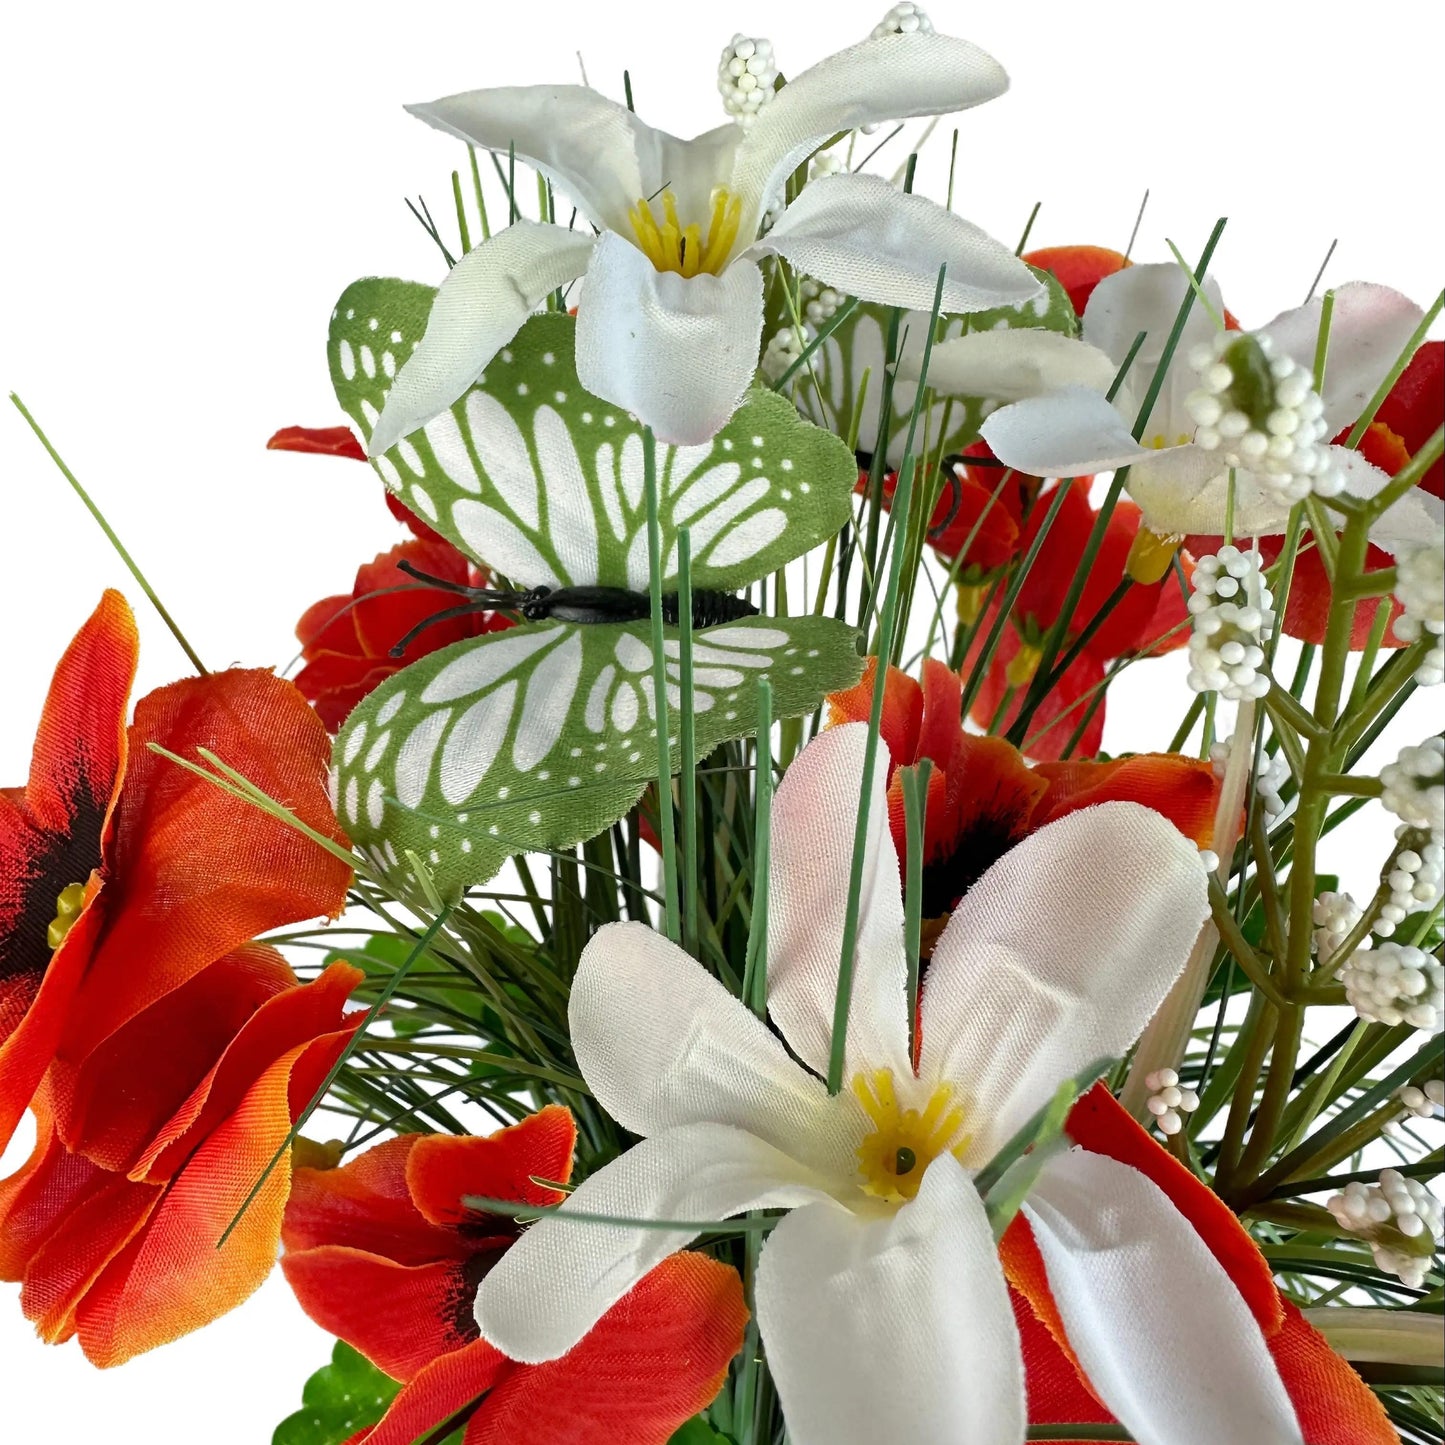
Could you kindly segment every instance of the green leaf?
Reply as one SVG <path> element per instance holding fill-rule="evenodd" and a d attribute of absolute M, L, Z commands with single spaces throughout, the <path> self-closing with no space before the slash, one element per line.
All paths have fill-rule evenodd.
<path fill-rule="evenodd" d="M 868 388 L 858 420 L 858 449 L 871 454 L 877 443 L 878 412 L 884 385 L 885 343 L 892 309 L 863 302 L 817 350 L 809 361 L 818 381 L 816 387 L 805 364 L 784 389 L 804 416 L 843 437 L 851 435 L 857 401 L 865 372 L 869 373 Z M 1077 337 L 1080 324 L 1066 293 L 1051 273 L 1030 266 L 1035 277 L 1045 284 L 1048 293 L 1035 301 L 970 314 L 940 317 L 939 341 L 971 333 L 1020 327 L 1043 329 Z M 918 417 L 918 448 L 926 437 L 928 455 L 958 453 L 975 440 L 986 413 L 983 399 L 940 398 Z M 921 355 L 931 317 L 926 311 L 905 312 L 899 326 L 899 353 Z M 908 416 L 914 397 L 900 384 L 894 399 L 894 416 Z M 896 428 L 890 447 L 890 465 L 898 465 L 906 439 L 906 428 Z"/>
<path fill-rule="evenodd" d="M 373 462 L 391 491 L 470 557 L 521 587 L 603 585 L 645 592 L 649 584 L 641 425 L 634 417 L 584 392 L 576 376 L 573 318 L 553 313 L 532 317 L 459 402 Z M 694 589 L 737 591 L 833 536 L 848 520 L 857 467 L 839 438 L 804 423 L 786 399 L 757 388 L 713 440 L 700 446 L 656 449 L 665 591 L 676 591 L 677 532 L 684 525 L 692 532 Z M 396 372 L 409 357 L 424 330 L 435 292 L 431 287 L 393 279 L 367 279 L 348 287 L 333 312 L 328 352 L 333 383 L 342 406 L 368 438 Z"/>
<path fill-rule="evenodd" d="M 668 1445 L 732 1445 L 728 1438 L 716 1431 L 701 1415 L 687 1422 L 670 1438 Z"/>
<path fill-rule="evenodd" d="M 273 1435 L 272 1445 L 341 1445 L 359 1430 L 378 1424 L 401 1386 L 379 1370 L 344 1341 L 336 1341 L 331 1363 L 318 1370 L 306 1381 L 302 1392 L 303 1408 L 280 1422 Z"/>
<path fill-rule="evenodd" d="M 427 864 L 445 897 L 492 876 L 506 858 L 522 851 L 567 847 L 604 829 L 633 806 L 655 773 L 657 757 L 652 684 L 651 622 L 621 624 L 535 623 L 461 642 L 418 661 L 373 690 L 349 717 L 336 743 L 338 814 L 354 841 L 381 871 L 404 883 L 409 848 Z M 833 619 L 750 617 L 695 632 L 693 705 L 698 756 L 756 729 L 757 680 L 765 676 L 772 685 L 775 718 L 812 712 L 826 693 L 853 685 L 862 671 L 852 628 Z M 675 735 L 680 704 L 677 630 L 667 628 L 668 724 Z"/>

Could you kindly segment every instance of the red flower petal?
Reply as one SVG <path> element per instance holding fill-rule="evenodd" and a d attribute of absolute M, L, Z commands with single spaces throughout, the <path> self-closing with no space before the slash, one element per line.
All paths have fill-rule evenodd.
<path fill-rule="evenodd" d="M 534 1177 L 566 1183 L 570 1177 L 577 1129 L 569 1109 L 553 1104 L 511 1126 L 487 1136 L 464 1137 L 428 1136 L 419 1139 L 406 1161 L 407 1186 L 420 1213 L 432 1224 L 468 1229 L 475 1239 L 479 1233 L 511 1234 L 504 1217 L 493 1215 L 480 1216 L 460 1202 L 466 1194 L 544 1206 L 560 1204 L 566 1194 L 533 1183 Z"/>
<path fill-rule="evenodd" d="M 1037 249 L 1024 254 L 1022 259 L 1029 264 L 1050 272 L 1067 293 L 1077 315 L 1082 316 L 1094 288 L 1100 280 L 1132 264 L 1123 254 L 1104 247 L 1085 245 L 1071 245 Z"/>
<path fill-rule="evenodd" d="M 468 1427 L 465 1445 L 664 1445 L 681 1425 L 713 1400 L 724 1382 L 730 1361 L 740 1348 L 748 1316 L 737 1272 L 701 1254 L 687 1251 L 670 1257 L 641 1280 L 565 1357 L 537 1367 L 515 1367 L 499 1379 Z"/>
<path fill-rule="evenodd" d="M 507 1372 L 520 1368 L 482 1339 L 442 1357 L 425 1366 L 397 1395 L 383 1419 L 369 1432 L 363 1432 L 355 1438 L 355 1445 L 414 1445 L 481 1399 Z M 545 1445 L 545 1437 L 532 1436 L 537 1445 Z M 470 1445 L 473 1439 L 470 1429 L 464 1438 Z"/>
<path fill-rule="evenodd" d="M 1057 760 L 1073 734 L 1088 714 L 1104 676 L 1103 665 L 1087 651 L 1081 654 L 1044 698 L 1033 715 L 1022 751 L 1038 760 Z M 1027 690 L 1020 686 L 1004 708 L 1003 703 L 1009 687 L 1006 675 L 1007 664 L 1021 651 L 1020 638 L 1011 626 L 1005 626 L 992 663 L 977 694 L 970 715 L 977 725 L 1005 733 L 1017 717 Z M 1098 752 L 1103 740 L 1106 702 L 1098 703 L 1072 753 L 1088 757 Z"/>
<path fill-rule="evenodd" d="M 479 1337 L 472 1309 L 479 1278 L 470 1273 L 466 1261 L 450 1260 L 407 1266 L 360 1250 L 334 1245 L 287 1253 L 282 1260 L 283 1273 L 306 1314 L 324 1329 L 344 1340 L 392 1378 L 407 1381 L 440 1356 L 459 1350 Z M 490 1253 L 476 1257 L 490 1263 Z"/>
<path fill-rule="evenodd" d="M 114 843 L 107 866 L 107 926 L 68 1021 L 60 1051 L 72 1060 L 82 1057 L 144 1008 L 258 934 L 306 918 L 340 912 L 351 874 L 343 862 L 290 827 L 149 750 L 152 740 L 187 759 L 206 746 L 314 829 L 345 843 L 324 790 L 330 749 L 325 729 L 295 687 L 265 671 L 236 670 L 170 684 L 140 701 L 131 731 L 129 772 L 116 814 Z"/>
<path fill-rule="evenodd" d="M 1210 763 L 1173 754 L 1143 754 L 1109 762 L 1071 761 L 1038 764 L 1034 771 L 1050 784 L 1034 820 L 1036 828 L 1088 806 L 1111 801 L 1133 801 L 1160 813 L 1200 847 L 1210 846 L 1221 784 Z"/>
<path fill-rule="evenodd" d="M 899 669 L 888 667 L 880 724 L 880 735 L 889 752 L 888 780 L 898 768 L 916 761 L 924 703 L 922 690 L 917 682 Z M 867 661 L 861 680 L 852 688 L 830 694 L 828 698 L 829 725 L 870 721 L 878 658 L 870 657 Z"/>
<path fill-rule="evenodd" d="M 324 428 L 309 428 L 301 426 L 284 427 L 275 432 L 266 443 L 267 449 L 344 457 L 364 462 L 366 458 L 365 450 L 349 428 L 343 425 Z"/>
<path fill-rule="evenodd" d="M 0 1148 L 8 1141 L 57 1045 L 58 1030 L 85 962 L 96 921 L 82 929 L 77 921 L 64 945 L 54 951 L 47 937 L 61 891 L 73 884 L 85 884 L 101 863 L 103 844 L 126 765 L 126 710 L 137 661 L 138 641 L 133 615 L 119 593 L 108 591 L 59 661 L 41 716 L 26 790 L 8 790 L 0 805 Z M 84 906 L 88 913 L 98 891 L 91 885 Z M 49 976 L 43 1004 L 38 999 Z"/>
<path fill-rule="evenodd" d="M 1376 415 L 1376 419 L 1397 436 L 1412 457 L 1445 421 L 1445 341 L 1431 339 L 1420 346 Z M 1419 485 L 1437 497 L 1445 497 L 1445 457 L 1436 459 Z"/>

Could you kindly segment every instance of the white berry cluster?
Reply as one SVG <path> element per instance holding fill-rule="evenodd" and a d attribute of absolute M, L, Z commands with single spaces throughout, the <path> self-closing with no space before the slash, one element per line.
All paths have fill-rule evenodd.
<path fill-rule="evenodd" d="M 1325 891 L 1318 895 L 1313 904 L 1312 919 L 1315 926 L 1312 937 L 1314 950 L 1320 963 L 1325 964 L 1337 952 L 1341 944 L 1363 916 L 1363 911 L 1348 892 Z M 1362 946 L 1369 947 L 1369 939 L 1364 939 Z"/>
<path fill-rule="evenodd" d="M 1392 1121 L 1385 1125 L 1384 1132 L 1396 1138 L 1401 1135 L 1400 1122 L 1411 1117 L 1422 1120 L 1430 1120 L 1445 1112 L 1445 1081 L 1431 1079 L 1422 1086 L 1406 1084 L 1396 1090 L 1394 1096 L 1402 1109 L 1401 1121 Z"/>
<path fill-rule="evenodd" d="M 838 291 L 810 277 L 804 277 L 799 286 L 802 314 L 812 326 L 819 327 L 833 317 L 844 299 Z"/>
<path fill-rule="evenodd" d="M 1380 937 L 1390 937 L 1400 923 L 1412 913 L 1433 908 L 1442 896 L 1442 883 L 1445 879 L 1445 846 L 1433 838 L 1415 847 L 1405 848 L 1394 858 L 1394 866 L 1384 880 L 1391 889 L 1390 897 L 1382 907 L 1373 931 Z M 1396 838 L 1401 839 L 1413 830 L 1402 824 L 1396 831 Z"/>
<path fill-rule="evenodd" d="M 910 0 L 904 0 L 892 6 L 872 32 L 871 38 L 880 39 L 892 34 L 934 34 L 934 27 L 929 17 L 920 6 Z"/>
<path fill-rule="evenodd" d="M 809 179 L 816 180 L 846 172 L 847 165 L 844 157 L 832 151 L 822 151 L 813 158 L 809 173 Z"/>
<path fill-rule="evenodd" d="M 1415 642 L 1423 636 L 1434 636 L 1434 647 L 1417 667 L 1414 678 L 1418 685 L 1436 685 L 1445 679 L 1445 540 L 1437 535 L 1421 545 L 1402 550 L 1396 560 L 1396 583 L 1394 596 L 1404 610 L 1392 625 L 1395 635 L 1404 642 Z"/>
<path fill-rule="evenodd" d="M 1193 443 L 1204 450 L 1219 451 L 1226 466 L 1249 469 L 1283 501 L 1292 504 L 1311 494 L 1334 497 L 1343 489 L 1344 478 L 1330 451 L 1322 400 L 1313 387 L 1310 375 L 1289 356 L 1277 353 L 1269 335 L 1225 331 L 1191 351 L 1189 360 L 1201 377 L 1201 386 L 1187 397 L 1184 405 L 1197 425 Z"/>
<path fill-rule="evenodd" d="M 1199 1106 L 1199 1096 L 1192 1090 L 1181 1088 L 1179 1074 L 1169 1067 L 1148 1073 L 1145 1082 L 1150 1091 L 1146 1106 L 1156 1125 L 1163 1134 L 1171 1136 L 1179 1133 L 1183 1126 L 1183 1114 L 1194 1112 Z"/>
<path fill-rule="evenodd" d="M 1270 637 L 1274 626 L 1273 597 L 1264 580 L 1258 553 L 1245 553 L 1228 544 L 1216 554 L 1199 557 L 1193 575 L 1193 591 L 1188 605 L 1192 618 L 1188 685 L 1198 692 L 1216 691 L 1229 700 L 1259 699 L 1269 691 L 1269 679 L 1258 670 L 1264 662 L 1262 643 Z"/>
<path fill-rule="evenodd" d="M 1408 746 L 1401 750 L 1396 760 L 1382 768 L 1380 775 L 1383 790 L 1381 801 L 1388 810 L 1410 826 L 1428 830 L 1436 841 L 1445 836 L 1445 738 L 1436 735 L 1416 746 Z"/>
<path fill-rule="evenodd" d="M 776 383 L 800 356 L 807 340 L 793 325 L 784 325 L 772 334 L 763 352 L 760 364 L 764 374 L 770 382 Z"/>
<path fill-rule="evenodd" d="M 1420 1181 L 1406 1178 L 1397 1170 L 1386 1169 L 1380 1173 L 1378 1184 L 1366 1185 L 1356 1180 L 1328 1200 L 1326 1206 L 1342 1228 L 1370 1242 L 1376 1265 L 1399 1278 L 1407 1287 L 1420 1288 L 1428 1270 L 1435 1240 L 1445 1223 L 1441 1204 Z"/>
<path fill-rule="evenodd" d="M 1445 1008 L 1445 970 L 1435 958 L 1417 947 L 1388 941 L 1373 949 L 1354 952 L 1339 974 L 1348 1001 L 1361 1019 L 1393 1026 L 1406 1025 L 1432 1033 L 1440 1032 Z"/>
<path fill-rule="evenodd" d="M 737 34 L 721 53 L 717 82 L 725 110 L 742 126 L 748 127 L 761 108 L 772 99 L 778 71 L 773 54 L 772 44 L 769 40 Z"/>
<path fill-rule="evenodd" d="M 1286 806 L 1281 790 L 1283 786 L 1292 776 L 1288 761 L 1281 751 L 1261 758 L 1255 781 L 1256 796 L 1266 820 L 1273 820 L 1283 813 Z M 1221 780 L 1225 777 L 1229 754 L 1233 740 L 1232 735 L 1216 743 L 1211 747 L 1210 757 L 1215 777 Z"/>

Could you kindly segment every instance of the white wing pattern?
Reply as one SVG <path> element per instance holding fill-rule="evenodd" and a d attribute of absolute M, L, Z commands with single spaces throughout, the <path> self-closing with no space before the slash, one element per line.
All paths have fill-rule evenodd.
<path fill-rule="evenodd" d="M 521 851 L 569 846 L 606 828 L 634 804 L 656 771 L 657 741 L 650 622 L 625 624 L 537 623 L 453 645 L 413 664 L 372 692 L 350 716 L 336 744 L 336 802 L 343 825 L 378 869 L 405 878 L 409 849 L 422 858 L 447 897 L 491 876 L 506 858 Z M 811 711 L 824 693 L 852 685 L 862 670 L 851 629 L 831 619 L 754 617 L 695 633 L 693 709 L 699 754 L 756 728 L 756 681 L 770 679 L 776 717 Z M 675 749 L 680 697 L 679 639 L 671 628 L 665 644 L 669 726 Z"/>
<path fill-rule="evenodd" d="M 583 391 L 574 372 L 574 319 L 561 313 L 531 318 L 462 399 L 374 462 L 390 490 L 459 548 L 517 586 L 608 585 L 644 592 L 649 580 L 641 425 L 633 417 Z M 691 529 L 694 588 L 735 592 L 836 534 L 847 521 L 856 468 L 844 442 L 802 421 L 787 400 L 757 388 L 713 441 L 694 447 L 657 446 L 657 476 L 666 591 L 676 575 L 678 528 Z M 328 350 L 333 384 L 342 407 L 368 438 L 396 373 L 422 335 L 435 291 L 432 287 L 391 279 L 367 279 L 348 287 L 333 312 Z"/>

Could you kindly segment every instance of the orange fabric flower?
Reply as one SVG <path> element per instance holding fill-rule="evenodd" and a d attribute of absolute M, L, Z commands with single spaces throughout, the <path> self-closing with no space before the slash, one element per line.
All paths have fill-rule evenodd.
<path fill-rule="evenodd" d="M 900 859 L 906 855 L 906 818 L 900 769 L 927 758 L 932 762 L 923 832 L 923 916 L 932 919 L 951 912 L 986 869 L 1031 832 L 1082 808 L 1109 801 L 1133 801 L 1156 810 L 1202 848 L 1210 844 L 1220 785 L 1208 763 L 1170 754 L 1141 755 L 1113 761 L 1027 764 L 1019 751 L 1003 739 L 967 733 L 960 720 L 962 682 L 946 665 L 931 659 L 924 661 L 921 684 L 898 669 L 888 669 L 880 734 L 888 750 L 888 794 L 891 828 Z M 870 659 L 858 686 L 829 696 L 829 723 L 870 719 L 877 659 Z"/>
<path fill-rule="evenodd" d="M 1050 272 L 1065 290 L 1077 316 L 1082 316 L 1092 292 L 1100 281 L 1131 264 L 1127 256 L 1108 248 L 1089 245 L 1068 245 L 1037 249 L 1024 254 L 1022 259 L 1030 265 Z"/>
<path fill-rule="evenodd" d="M 1146 1133 L 1100 1083 L 1081 1098 L 1072 1110 L 1065 1130 L 1079 1146 L 1136 1168 L 1160 1188 L 1201 1237 L 1230 1277 L 1259 1324 L 1309 1445 L 1394 1445 L 1398 1438 L 1381 1404 L 1357 1374 L 1278 1291 L 1263 1255 L 1236 1217 L 1212 1191 Z M 1010 1285 L 1023 1350 L 1030 1424 L 1115 1423 L 1113 1417 L 1094 1394 L 1063 1329 L 1029 1225 L 1019 1215 L 1001 1240 L 1000 1253 Z"/>
<path fill-rule="evenodd" d="M 1188 644 L 1187 599 L 1172 571 L 1156 584 L 1133 584 L 1032 715 L 1024 747 L 1031 757 L 1057 760 L 1077 726 L 1089 718 L 1075 751 L 1086 756 L 1096 753 L 1102 742 L 1106 706 L 1089 709 L 1110 660 L 1138 652 L 1157 654 Z M 1071 583 L 1081 563 L 1098 514 L 1088 501 L 1089 481 L 1082 479 L 1059 483 L 1067 492 L 1012 610 L 971 709 L 971 718 L 986 730 L 1004 732 L 1016 720 L 1027 692 L 1042 640 L 1058 620 Z M 1059 655 L 1093 621 L 1123 578 L 1127 556 L 1142 519 L 1137 505 L 1121 497 L 1111 514 Z M 1035 503 L 1021 538 L 1020 551 L 1026 551 L 1040 531 L 1054 494 L 1048 492 Z M 995 613 L 991 609 L 978 625 L 964 671 L 969 672 L 987 640 Z"/>
<path fill-rule="evenodd" d="M 22 1282 L 21 1305 L 43 1339 L 56 1344 L 77 1336 L 91 1363 L 107 1368 L 196 1329 L 238 1305 L 258 1288 L 274 1264 L 291 1168 L 287 1155 L 278 1160 L 222 1249 L 217 1244 L 359 1023 L 360 1013 L 343 1020 L 342 1007 L 363 974 L 347 964 L 333 964 L 312 984 L 298 985 L 275 950 L 253 943 L 217 961 L 122 1026 L 75 1072 L 58 1065 L 36 1100 L 37 1143 L 28 1162 L 0 1185 L 0 1277 Z M 208 1058 L 196 1040 L 231 1034 Z M 220 1027 L 212 1010 L 229 1009 L 233 1029 Z"/>
<path fill-rule="evenodd" d="M 467 1424 L 464 1445 L 663 1445 L 677 1428 L 713 1399 L 739 1346 L 747 1316 L 736 1272 L 697 1253 L 677 1254 L 654 1270 L 565 1357 L 541 1366 L 518 1365 L 481 1339 L 472 1309 L 477 1283 L 519 1233 L 512 1219 L 467 1210 L 462 1197 L 476 1195 L 540 1205 L 557 1204 L 566 1196 L 534 1180 L 567 1182 L 576 1133 L 567 1109 L 551 1106 L 513 1126 L 482 1138 L 409 1135 L 379 1144 L 335 1171 L 297 1170 L 285 1220 L 283 1269 L 306 1313 L 405 1385 L 381 1423 L 353 1438 L 368 1445 L 407 1445 L 444 1424 Z"/>

